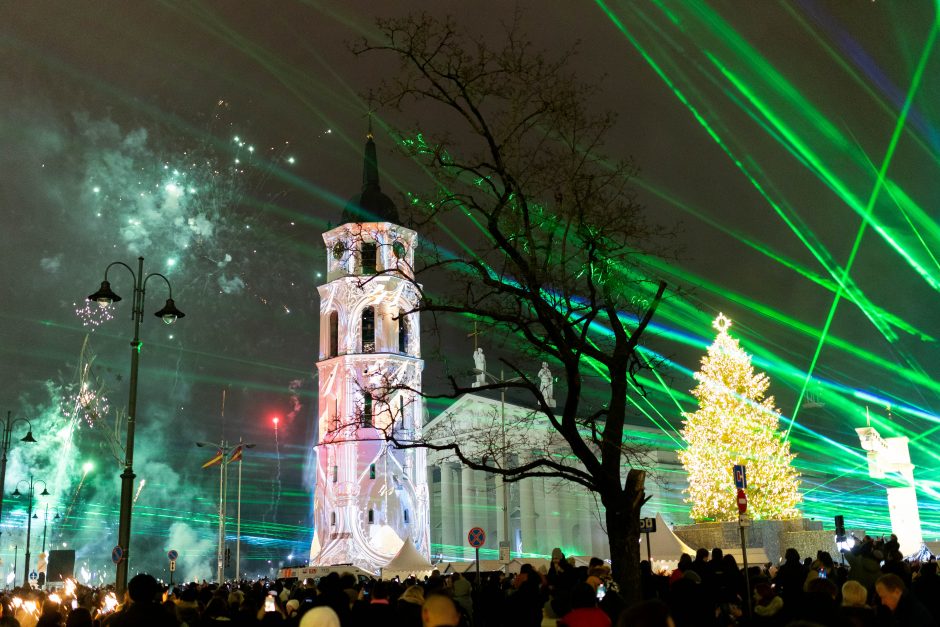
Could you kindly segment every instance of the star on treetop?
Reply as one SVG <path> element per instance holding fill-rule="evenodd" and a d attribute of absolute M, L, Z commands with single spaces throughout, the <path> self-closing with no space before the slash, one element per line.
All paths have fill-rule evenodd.
<path fill-rule="evenodd" d="M 722 313 L 720 313 L 713 322 L 712 326 L 721 333 L 726 333 L 730 327 L 732 323 L 732 321 Z"/>

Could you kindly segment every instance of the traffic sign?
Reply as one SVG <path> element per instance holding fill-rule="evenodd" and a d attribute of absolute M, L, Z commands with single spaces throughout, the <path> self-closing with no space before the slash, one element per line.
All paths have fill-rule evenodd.
<path fill-rule="evenodd" d="M 113 563 L 118 564 L 123 558 L 124 554 L 124 550 L 119 544 L 112 549 L 111 559 Z"/>
<path fill-rule="evenodd" d="M 38 573 L 35 571 L 31 571 L 28 576 L 29 580 L 38 580 Z"/>
<path fill-rule="evenodd" d="M 167 554 L 168 559 L 172 562 L 176 560 L 177 560 L 178 556 L 179 556 L 178 551 L 174 550 L 169 550 Z"/>
<path fill-rule="evenodd" d="M 171 560 L 169 563 L 169 568 L 170 572 L 174 572 L 176 569 L 176 562 L 175 560 Z"/>
<path fill-rule="evenodd" d="M 467 539 L 470 546 L 474 548 L 479 548 L 485 544 L 486 536 L 485 531 L 479 527 L 473 527 L 468 533 Z"/>
<path fill-rule="evenodd" d="M 735 483 L 735 487 L 739 490 L 743 490 L 747 488 L 746 479 L 746 469 L 744 465 L 734 465 L 733 470 L 734 479 Z"/>
<path fill-rule="evenodd" d="M 740 514 L 744 514 L 747 509 L 747 498 L 744 490 L 740 488 L 737 492 L 737 503 L 738 509 Z"/>
<path fill-rule="evenodd" d="M 641 518 L 640 521 L 640 533 L 652 533 L 656 532 L 656 518 Z"/>

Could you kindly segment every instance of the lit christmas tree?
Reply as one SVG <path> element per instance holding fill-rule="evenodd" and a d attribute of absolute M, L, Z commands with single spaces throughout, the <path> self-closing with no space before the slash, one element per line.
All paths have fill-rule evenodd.
<path fill-rule="evenodd" d="M 772 396 L 764 397 L 770 382 L 764 373 L 754 373 L 750 357 L 728 333 L 731 321 L 721 313 L 712 324 L 719 332 L 702 361 L 702 369 L 694 375 L 699 384 L 692 392 L 699 402 L 699 411 L 684 414 L 683 436 L 689 446 L 678 454 L 688 474 L 690 514 L 694 521 L 731 521 L 738 517 L 736 491 L 732 470 L 738 464 L 746 466 L 748 514 L 755 519 L 793 518 L 799 515 L 797 505 L 801 500 L 798 474 L 791 464 L 794 456 L 779 430 L 779 415 Z"/>

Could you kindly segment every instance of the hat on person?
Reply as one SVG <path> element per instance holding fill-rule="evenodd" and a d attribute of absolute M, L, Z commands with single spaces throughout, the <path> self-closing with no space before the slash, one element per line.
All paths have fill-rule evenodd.
<path fill-rule="evenodd" d="M 300 601 L 296 599 L 290 599 L 286 604 L 287 615 L 289 615 L 297 611 L 300 605 Z"/>
<path fill-rule="evenodd" d="M 321 606 L 313 608 L 304 614 L 299 624 L 299 627 L 340 627 L 340 620 L 334 610 L 327 606 Z"/>

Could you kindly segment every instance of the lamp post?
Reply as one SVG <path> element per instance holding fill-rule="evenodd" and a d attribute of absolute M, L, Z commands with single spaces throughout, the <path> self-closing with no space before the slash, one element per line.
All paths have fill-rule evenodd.
<path fill-rule="evenodd" d="M 160 277 L 167 285 L 169 296 L 163 308 L 154 314 L 167 324 L 171 324 L 186 315 L 176 308 L 172 296 L 172 288 L 169 281 L 164 275 L 157 273 L 144 274 L 143 267 L 144 258 L 139 256 L 137 273 L 124 262 L 113 262 L 106 267 L 104 278 L 98 291 L 88 296 L 88 300 L 96 301 L 100 307 L 105 308 L 123 299 L 112 291 L 108 278 L 108 271 L 115 266 L 121 266 L 129 271 L 134 281 L 132 316 L 134 323 L 134 334 L 131 343 L 131 359 L 124 468 L 121 477 L 121 487 L 118 544 L 123 551 L 123 558 L 118 562 L 116 572 L 116 588 L 119 599 L 123 594 L 127 585 L 128 563 L 131 555 L 129 546 L 134 484 L 133 459 L 139 360 L 140 347 L 139 330 L 143 317 L 143 311 L 146 283 L 153 277 Z"/>
<path fill-rule="evenodd" d="M 2 513 L 3 501 L 2 496 L 5 491 L 5 478 L 8 455 L 12 437 L 12 428 L 15 423 L 22 421 L 27 423 L 28 429 L 26 436 L 20 439 L 21 442 L 35 443 L 36 441 L 32 434 L 31 424 L 27 418 L 12 418 L 12 412 L 8 411 L 0 444 L 2 447 L 2 456 L 0 456 L 0 519 L 2 519 Z M 3 528 L 0 528 L 1 533 Z"/>
<path fill-rule="evenodd" d="M 242 450 L 250 448 L 254 448 L 256 444 L 243 442 L 240 437 L 238 444 L 229 443 L 224 439 L 216 443 L 200 441 L 195 443 L 197 447 L 212 447 L 217 448 L 220 467 L 219 510 L 219 524 L 217 558 L 217 576 L 220 584 L 224 582 L 225 566 L 225 531 L 227 480 L 227 465 L 232 461 L 238 461 L 239 465 L 238 482 L 237 513 L 236 552 L 236 582 L 239 578 L 240 572 L 240 524 L 241 508 Z M 210 467 L 215 464 L 214 460 L 204 464 L 204 468 Z"/>
<path fill-rule="evenodd" d="M 34 480 L 31 475 L 28 480 L 25 479 L 20 481 L 12 495 L 18 497 L 22 495 L 18 488 L 23 483 L 28 484 L 27 523 L 27 528 L 25 554 L 25 568 L 23 585 L 28 586 L 30 562 L 30 544 L 34 494 L 34 489 L 37 484 L 42 484 L 43 489 L 39 496 L 50 496 L 46 484 L 43 480 Z"/>
<path fill-rule="evenodd" d="M 47 502 L 45 509 L 44 522 L 43 533 L 43 537 L 42 552 L 45 553 L 46 551 L 47 525 L 48 527 L 48 511 L 49 507 Z M 57 520 L 61 517 L 57 511 L 53 520 Z"/>
<path fill-rule="evenodd" d="M 507 483 L 504 477 L 500 476 L 502 508 L 502 518 L 505 538 L 500 537 L 500 548 L 502 549 L 504 541 L 511 560 L 510 526 L 509 505 L 509 497 Z M 505 405 L 506 387 L 500 387 L 500 398 L 501 404 L 500 408 L 502 449 L 501 462 L 503 470 L 508 466 L 508 454 L 506 438 L 505 411 Z M 505 372 L 501 369 L 499 378 L 484 370 L 474 369 L 475 373 L 484 375 L 495 384 L 500 385 L 522 381 L 523 377 L 516 377 L 505 380 Z"/>

